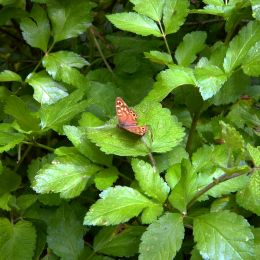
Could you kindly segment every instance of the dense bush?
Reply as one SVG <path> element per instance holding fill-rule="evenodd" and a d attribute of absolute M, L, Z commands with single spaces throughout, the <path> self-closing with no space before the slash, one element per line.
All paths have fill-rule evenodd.
<path fill-rule="evenodd" d="M 33 259 L 117 259 L 121 257 L 162 260 L 173 259 L 260 259 L 260 151 L 259 147 L 260 117 L 259 106 L 260 88 L 259 82 L 260 70 L 260 0 L 128 0 L 76 0 L 2 0 L 0 14 L 0 107 L 1 111 L 0 140 L 1 161 L 0 172 L 0 259 L 24 260 Z"/>

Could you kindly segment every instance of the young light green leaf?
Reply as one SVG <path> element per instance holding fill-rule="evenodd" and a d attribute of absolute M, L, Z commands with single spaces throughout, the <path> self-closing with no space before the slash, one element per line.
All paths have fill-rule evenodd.
<path fill-rule="evenodd" d="M 31 46 L 36 48 L 40 48 L 42 51 L 46 52 L 47 50 L 50 34 L 50 26 L 49 21 L 47 15 L 45 11 L 41 6 L 34 4 L 30 14 L 29 17 L 24 18 L 22 19 L 20 24 L 22 32 L 23 37 L 27 43 Z"/>
<path fill-rule="evenodd" d="M 25 137 L 23 134 L 19 133 L 16 132 L 13 128 L 11 124 L 7 124 L 3 123 L 1 124 L 0 125 L 0 153 L 6 151 L 10 150 L 18 144 L 22 142 L 25 138 Z"/>
<path fill-rule="evenodd" d="M 36 131 L 40 130 L 39 123 L 40 123 L 39 119 L 32 115 L 25 103 L 22 99 L 14 95 L 13 96 L 9 96 L 6 100 L 5 111 L 6 114 L 10 115 L 15 118 L 18 124 L 20 125 L 22 129 L 29 132 L 30 131 Z"/>
<path fill-rule="evenodd" d="M 65 51 L 59 51 L 54 53 L 50 53 L 47 55 L 45 55 L 42 62 L 47 71 L 55 80 L 64 82 L 68 84 L 70 84 L 77 87 L 81 87 L 86 84 L 87 81 L 85 77 L 76 69 L 74 68 L 81 68 L 84 66 L 89 64 L 87 61 L 77 54 L 73 52 Z"/>
<path fill-rule="evenodd" d="M 196 54 L 203 50 L 205 46 L 205 43 L 207 36 L 206 32 L 200 31 L 195 31 L 184 35 L 183 40 L 178 46 L 175 53 L 175 57 L 179 65 L 186 67 L 190 65 L 196 58 Z"/>
<path fill-rule="evenodd" d="M 252 15 L 255 19 L 259 21 L 260 19 L 260 0 L 250 0 L 252 6 L 252 10 L 253 14 Z"/>
<path fill-rule="evenodd" d="M 229 73 L 233 70 L 239 66 L 240 66 L 251 47 L 257 42 L 260 41 L 260 22 L 256 21 L 251 21 L 245 26 L 241 29 L 238 35 L 233 38 L 229 45 L 224 62 L 224 67 L 225 71 Z"/>
<path fill-rule="evenodd" d="M 38 73 L 33 73 L 28 76 L 26 80 L 27 83 L 33 87 L 34 91 L 33 98 L 41 104 L 45 104 L 50 105 L 67 96 L 68 94 L 66 89 L 62 84 L 55 81 L 48 75 L 44 72 L 46 71 L 42 71 Z"/>
<path fill-rule="evenodd" d="M 151 61 L 155 63 L 163 64 L 164 65 L 173 64 L 172 58 L 168 53 L 157 51 L 152 51 L 148 52 L 144 52 L 145 57 L 149 59 Z"/>
<path fill-rule="evenodd" d="M 159 21 L 161 20 L 163 8 L 165 1 L 166 0 L 130 0 L 130 2 L 131 2 L 135 5 L 133 9 L 138 13 L 149 17 L 158 22 Z"/>
<path fill-rule="evenodd" d="M 259 187 L 260 183 L 260 171 L 255 171 L 250 178 L 249 184 L 246 185 L 246 187 L 237 193 L 236 200 L 238 204 L 244 208 L 253 212 L 259 216 L 260 216 L 260 209 L 259 204 L 260 206 L 260 191 Z"/>
<path fill-rule="evenodd" d="M 133 169 L 135 173 L 135 177 L 144 193 L 149 196 L 163 204 L 165 201 L 167 197 L 170 190 L 170 189 L 166 183 L 160 176 L 153 168 L 150 164 L 138 159 L 133 159 L 131 163 Z"/>
<path fill-rule="evenodd" d="M 112 156 L 107 155 L 100 151 L 100 149 L 91 142 L 90 141 L 87 137 L 86 133 L 86 129 L 83 127 L 78 127 L 67 125 L 66 124 L 63 128 L 65 134 L 68 138 L 79 151 L 85 156 L 93 162 L 99 164 L 105 165 L 107 166 L 111 166 L 112 162 Z"/>
<path fill-rule="evenodd" d="M 190 201 L 194 195 L 197 189 L 197 176 L 192 170 L 190 162 L 188 160 L 184 160 L 182 161 L 181 170 L 181 177 L 179 181 L 172 190 L 172 191 L 169 197 L 169 200 L 172 206 L 180 211 L 180 212 L 185 213 L 187 208 L 187 206 Z"/>
<path fill-rule="evenodd" d="M 56 0 L 51 0 L 53 1 L 48 1 L 48 7 L 47 11 L 50 18 L 53 29 L 54 35 L 54 43 L 69 38 L 76 37 L 80 34 L 86 31 L 86 30 L 90 25 L 92 19 L 91 14 L 91 10 L 92 4 L 88 1 L 82 0 L 78 0 L 76 5 L 73 1 L 67 0 L 60 1 Z"/>
<path fill-rule="evenodd" d="M 194 76 L 193 71 L 192 69 L 174 65 L 168 69 L 163 71 L 158 74 L 156 80 L 157 80 L 153 86 L 153 88 L 148 94 L 145 100 L 148 100 L 160 102 L 172 91 L 179 86 L 187 84 L 196 85 L 196 80 Z"/>
<path fill-rule="evenodd" d="M 8 219 L 4 218 L 0 218 L 0 250 L 1 258 L 4 259 L 21 260 L 25 260 L 32 259 L 33 257 L 36 244 L 36 231 L 32 223 L 24 220 L 19 220 L 16 224 L 10 223 Z"/>
<path fill-rule="evenodd" d="M 204 259 L 205 258 L 214 260 L 223 259 L 253 259 L 254 250 L 253 245 L 253 235 L 250 229 L 250 226 L 246 220 L 242 217 L 234 213 L 226 211 L 217 212 L 206 214 L 199 216 L 194 219 L 194 224 L 193 228 L 195 241 L 197 242 L 197 247 Z"/>
<path fill-rule="evenodd" d="M 154 21 L 146 16 L 132 12 L 128 12 L 130 13 L 118 13 L 110 15 L 107 15 L 108 20 L 119 29 L 131 32 L 144 36 L 153 35 L 157 37 L 161 37 L 162 36 L 160 31 L 155 21 Z"/>
<path fill-rule="evenodd" d="M 139 116 L 139 125 L 147 125 L 149 129 L 146 135 L 141 140 L 140 136 L 136 136 L 122 129 L 116 127 L 117 120 L 113 119 L 109 121 L 107 125 L 95 128 L 89 128 L 88 133 L 89 139 L 97 145 L 100 146 L 102 151 L 109 154 L 114 154 L 122 156 L 142 156 L 146 155 L 150 152 L 154 152 L 161 153 L 169 151 L 174 147 L 180 143 L 184 135 L 183 129 L 177 121 L 175 117 L 172 117 L 169 110 L 161 107 L 161 104 L 154 102 L 143 102 L 137 106 L 135 110 Z"/>
<path fill-rule="evenodd" d="M 20 75 L 12 71 L 8 70 L 3 70 L 5 71 L 0 72 L 0 82 L 6 82 L 13 81 L 22 82 L 22 79 Z"/>
<path fill-rule="evenodd" d="M 249 75 L 250 76 L 259 76 L 260 74 L 260 70 L 259 66 L 260 60 L 260 41 L 258 41 L 248 52 L 242 64 L 242 68 L 245 74 Z M 260 9 L 260 4 L 259 7 Z"/>
<path fill-rule="evenodd" d="M 100 171 L 97 173 L 94 180 L 96 188 L 99 190 L 104 190 L 112 186 L 114 182 L 118 179 L 118 175 L 120 174 L 117 169 L 116 167 L 111 167 Z"/>
<path fill-rule="evenodd" d="M 114 225 L 126 222 L 130 219 L 139 215 L 143 209 L 157 205 L 148 199 L 136 190 L 131 188 L 127 187 L 116 186 L 115 188 L 109 188 L 103 191 L 100 195 L 101 199 L 97 200 L 95 204 L 92 205 L 90 209 L 87 213 L 84 220 L 84 225 Z"/>
<path fill-rule="evenodd" d="M 225 73 L 218 67 L 213 65 L 207 64 L 206 66 L 200 67 L 196 67 L 194 71 L 194 75 L 195 75 L 197 81 L 197 85 L 203 98 L 203 100 L 206 100 L 210 98 L 216 94 L 221 88 L 227 79 L 227 77 Z"/>
<path fill-rule="evenodd" d="M 60 100 L 54 104 L 52 104 L 48 106 L 42 106 L 40 110 L 41 122 L 41 127 L 44 128 L 55 128 L 60 126 L 71 120 L 74 116 L 81 112 L 86 108 L 89 103 L 90 102 L 86 100 L 80 101 L 83 97 L 83 93 L 79 90 L 75 91 L 68 96 Z"/>
<path fill-rule="evenodd" d="M 254 247 L 255 251 L 255 256 L 257 260 L 260 256 L 260 228 L 253 228 L 254 239 L 255 249 Z"/>
<path fill-rule="evenodd" d="M 189 1 L 187 0 L 165 0 L 165 5 L 163 11 L 163 23 L 165 30 L 165 35 L 170 34 L 178 31 L 180 27 L 185 21 L 186 16 L 188 15 L 189 9 L 188 10 L 189 5 Z"/>
<path fill-rule="evenodd" d="M 252 158 L 255 165 L 255 166 L 259 167 L 260 165 L 260 146 L 256 147 L 251 146 L 253 145 L 248 144 L 247 147 L 247 149 L 251 157 Z"/>
<path fill-rule="evenodd" d="M 141 226 L 129 226 L 121 224 L 115 227 L 106 227 L 102 228 L 100 232 L 95 236 L 93 246 L 95 252 L 113 256 L 122 257 L 129 257 L 137 254 L 141 236 L 145 230 L 145 228 Z"/>
<path fill-rule="evenodd" d="M 46 165 L 39 171 L 35 178 L 35 181 L 33 185 L 33 189 L 38 193 L 50 193 L 48 192 L 60 193 L 61 198 L 72 198 L 78 196 L 84 189 L 88 181 L 94 173 L 101 169 L 100 167 L 92 163 L 84 157 L 78 154 L 74 154 L 74 156 L 69 155 L 56 157 L 52 162 L 52 164 Z"/>
<path fill-rule="evenodd" d="M 142 260 L 156 259 L 157 260 L 172 260 L 181 246 L 184 235 L 184 231 L 183 220 L 182 215 L 175 213 L 167 213 L 159 219 L 153 223 L 148 227 L 146 232 L 144 232 L 141 239 L 142 241 L 139 250 L 140 254 L 139 259 Z"/>
<path fill-rule="evenodd" d="M 84 245 L 83 234 L 84 236 L 84 229 L 80 220 L 75 216 L 74 209 L 67 204 L 64 205 L 57 209 L 48 223 L 48 227 L 47 232 L 48 233 L 47 238 L 48 246 L 52 249 L 54 253 L 60 257 L 65 260 L 74 259 L 79 259 L 79 255 L 80 255 L 83 249 Z M 62 243 L 59 242 L 62 241 Z"/>

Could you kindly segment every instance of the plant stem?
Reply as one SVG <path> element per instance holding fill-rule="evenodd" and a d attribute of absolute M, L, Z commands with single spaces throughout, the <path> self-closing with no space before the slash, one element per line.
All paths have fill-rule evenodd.
<path fill-rule="evenodd" d="M 24 160 L 25 158 L 28 154 L 32 147 L 31 145 L 27 147 L 27 148 L 23 154 L 21 158 L 19 158 L 19 161 L 18 159 L 17 164 L 14 170 L 16 172 L 19 168 L 21 164 Z M 19 149 L 21 149 L 20 147 Z"/>
<path fill-rule="evenodd" d="M 39 147 L 47 150 L 51 152 L 54 152 L 55 149 L 45 145 L 35 142 L 31 142 L 23 141 L 22 143 L 37 147 Z"/>
<path fill-rule="evenodd" d="M 195 112 L 192 119 L 191 127 L 189 132 L 188 139 L 186 145 L 186 150 L 188 153 L 191 158 L 192 150 L 191 152 L 192 148 L 192 143 L 196 128 L 197 124 L 200 114 L 200 112 Z"/>
<path fill-rule="evenodd" d="M 156 162 L 151 152 L 149 153 L 148 154 L 149 158 L 153 167 L 155 173 L 157 171 L 156 164 Z"/>
<path fill-rule="evenodd" d="M 235 173 L 230 175 L 228 174 L 224 174 L 219 177 L 220 178 L 213 179 L 213 182 L 209 184 L 202 189 L 197 192 L 189 203 L 187 207 L 188 208 L 190 208 L 197 200 L 197 199 L 212 188 L 219 184 L 220 183 L 224 182 L 231 179 L 238 177 L 244 174 L 247 174 L 253 171 L 255 169 L 251 169 L 251 171 L 244 173 L 245 172 L 239 173 Z"/>
<path fill-rule="evenodd" d="M 160 21 L 158 21 L 159 27 L 162 34 L 162 36 L 164 40 L 168 54 L 171 56 L 171 52 L 166 38 L 166 34 L 165 34 Z"/>

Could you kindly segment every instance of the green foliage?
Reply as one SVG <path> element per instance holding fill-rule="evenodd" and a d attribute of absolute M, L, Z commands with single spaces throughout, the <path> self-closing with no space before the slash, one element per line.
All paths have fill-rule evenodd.
<path fill-rule="evenodd" d="M 260 0 L 205 0 L 201 1 L 173 0 L 86 1 L 54 0 L 5 0 L 1 2 L 0 19 L 0 121 L 0 259 L 68 259 L 91 260 L 129 258 L 138 259 L 260 259 L 260 235 L 259 226 L 260 206 L 260 144 L 259 140 L 260 124 L 259 100 L 260 96 Z M 121 97 L 128 105 L 119 124 L 115 106 L 116 97 Z M 146 126 L 147 130 L 143 136 L 129 132 L 126 128 Z"/>

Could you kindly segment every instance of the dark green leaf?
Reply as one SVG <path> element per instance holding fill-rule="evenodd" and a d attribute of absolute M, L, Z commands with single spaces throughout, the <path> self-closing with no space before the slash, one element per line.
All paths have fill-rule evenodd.
<path fill-rule="evenodd" d="M 11 172 L 7 170 L 5 170 L 5 172 L 0 175 L 0 194 L 5 194 L 5 193 L 17 190 L 21 183 L 21 177 L 17 174 L 13 172 Z"/>
<path fill-rule="evenodd" d="M 47 234 L 47 239 L 48 245 L 53 251 L 57 255 L 61 257 L 61 259 L 67 260 L 74 259 L 78 259 L 78 258 L 82 251 L 84 246 L 84 242 L 83 238 L 84 232 L 82 225 L 81 220 L 77 219 L 72 207 L 65 204 L 57 209 L 55 213 L 52 217 L 48 224 Z"/>
<path fill-rule="evenodd" d="M 30 222 L 22 220 L 16 223 L 17 224 L 10 223 L 8 219 L 4 218 L 0 218 L 0 250 L 1 258 L 4 259 L 21 260 L 25 260 L 32 259 L 34 252 L 36 240 L 36 232 L 34 226 Z"/>

